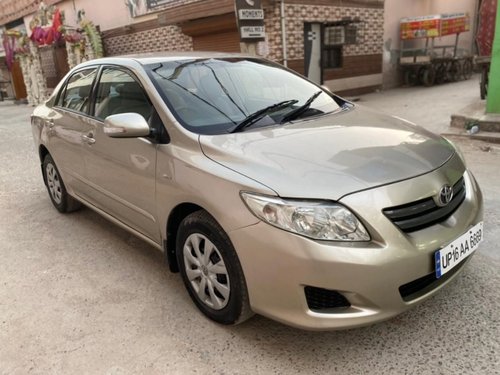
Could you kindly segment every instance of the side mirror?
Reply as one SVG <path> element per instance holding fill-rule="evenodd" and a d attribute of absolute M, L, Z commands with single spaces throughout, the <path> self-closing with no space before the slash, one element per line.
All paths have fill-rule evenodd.
<path fill-rule="evenodd" d="M 106 135 L 113 138 L 123 138 L 142 137 L 150 135 L 150 129 L 148 124 L 142 115 L 135 113 L 120 113 L 122 114 L 111 115 L 105 118 L 103 130 Z"/>

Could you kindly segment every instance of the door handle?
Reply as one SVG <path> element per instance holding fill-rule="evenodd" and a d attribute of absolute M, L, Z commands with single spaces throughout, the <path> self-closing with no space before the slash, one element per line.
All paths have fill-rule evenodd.
<path fill-rule="evenodd" d="M 95 139 L 91 133 L 87 135 L 82 135 L 82 140 L 88 144 L 90 145 L 95 143 L 96 140 Z"/>

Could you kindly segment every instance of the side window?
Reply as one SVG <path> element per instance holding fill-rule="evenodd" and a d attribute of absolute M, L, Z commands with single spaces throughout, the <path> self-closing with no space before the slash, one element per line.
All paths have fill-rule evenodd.
<path fill-rule="evenodd" d="M 58 100 L 57 105 L 60 106 L 77 111 L 86 113 L 89 107 L 92 84 L 96 76 L 97 71 L 96 67 L 95 68 L 87 69 L 77 72 L 70 77 L 63 91 Z"/>
<path fill-rule="evenodd" d="M 153 108 L 139 83 L 128 73 L 123 70 L 112 68 L 106 68 L 102 72 L 98 86 L 95 108 L 95 117 L 104 120 L 107 116 L 122 113 L 134 112 L 140 114 L 147 120 L 149 120 L 153 111 Z"/>

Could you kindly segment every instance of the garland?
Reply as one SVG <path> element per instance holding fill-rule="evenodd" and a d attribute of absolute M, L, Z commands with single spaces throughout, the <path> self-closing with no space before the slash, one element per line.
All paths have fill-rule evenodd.
<path fill-rule="evenodd" d="M 64 15 L 61 11 L 53 6 L 48 7 L 41 3 L 39 10 L 30 23 L 30 27 L 31 33 L 30 38 L 37 46 L 50 45 L 60 42 L 62 40 L 64 31 L 63 23 Z"/>
<path fill-rule="evenodd" d="M 96 58 L 100 58 L 104 56 L 103 51 L 102 40 L 99 32 L 94 24 L 89 20 L 85 18 L 85 11 L 81 9 L 78 13 L 78 17 L 80 25 L 83 30 L 88 38 L 94 54 Z"/>

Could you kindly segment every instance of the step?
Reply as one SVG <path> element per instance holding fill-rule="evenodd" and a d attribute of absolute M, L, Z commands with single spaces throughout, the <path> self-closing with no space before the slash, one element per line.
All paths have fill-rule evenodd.
<path fill-rule="evenodd" d="M 454 114 L 451 116 L 451 120 L 450 127 L 460 129 L 465 129 L 472 124 L 479 126 L 480 131 L 485 132 L 500 132 L 500 115 L 494 114 L 496 115 L 488 114 L 484 115 L 480 117 L 473 117 L 464 115 Z"/>
<path fill-rule="evenodd" d="M 477 124 L 479 127 L 481 132 L 500 132 L 500 114 L 486 114 L 486 102 L 483 100 L 479 100 L 462 109 L 459 113 L 451 115 L 451 121 L 450 125 L 452 128 L 467 129 L 472 124 Z"/>
<path fill-rule="evenodd" d="M 447 137 L 454 137 L 465 138 L 469 139 L 478 140 L 491 143 L 500 144 L 500 131 L 496 132 L 492 131 L 481 131 L 481 129 L 478 133 L 472 134 L 468 134 L 466 130 L 463 128 L 450 127 L 449 131 L 441 134 L 442 136 Z"/>

